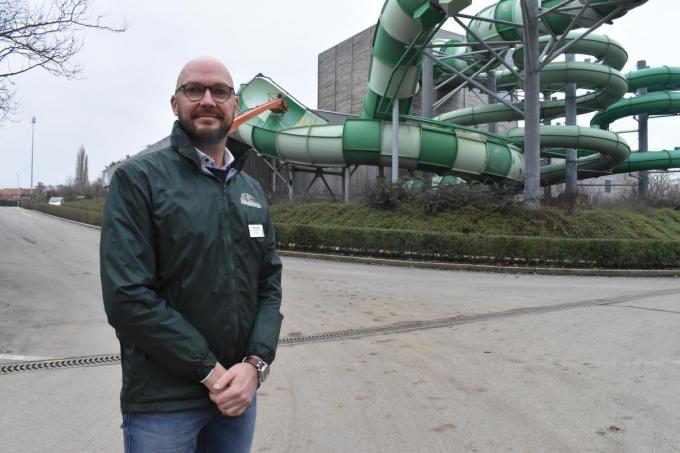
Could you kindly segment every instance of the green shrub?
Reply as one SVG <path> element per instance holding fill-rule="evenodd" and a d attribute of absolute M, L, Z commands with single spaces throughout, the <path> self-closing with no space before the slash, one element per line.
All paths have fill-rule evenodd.
<path fill-rule="evenodd" d="M 405 179 L 395 183 L 388 182 L 380 178 L 376 183 L 367 187 L 364 191 L 362 199 L 365 204 L 371 207 L 379 209 L 392 209 L 403 203 L 414 200 L 414 193 L 409 191 Z"/>
<path fill-rule="evenodd" d="M 511 213 L 522 208 L 521 203 L 516 200 L 514 191 L 501 187 L 457 185 L 444 185 L 434 189 L 422 191 L 416 195 L 415 201 L 422 210 L 429 214 L 466 209 L 474 209 L 485 212 L 494 212 Z"/>
<path fill-rule="evenodd" d="M 574 267 L 631 268 L 667 268 L 680 266 L 680 241 L 601 239 L 571 239 L 507 236 L 495 236 L 388 229 L 379 229 L 276 224 L 277 240 L 280 247 L 288 249 L 411 259 L 424 259 L 505 265 L 510 264 Z"/>
<path fill-rule="evenodd" d="M 510 213 L 522 208 L 521 203 L 516 200 L 516 191 L 514 187 L 458 184 L 442 184 L 433 188 L 427 188 L 422 181 L 415 179 L 403 179 L 396 183 L 391 183 L 381 179 L 364 190 L 362 201 L 367 206 L 383 210 L 391 210 L 405 204 L 409 204 L 417 207 L 426 214 L 431 214 L 468 209 L 486 212 L 497 212 Z"/>
<path fill-rule="evenodd" d="M 28 209 L 32 209 L 70 220 L 97 226 L 101 226 L 101 211 L 87 210 L 64 206 L 51 205 L 46 203 L 32 203 L 28 206 L 23 206 Z"/>
<path fill-rule="evenodd" d="M 102 211 L 105 203 L 106 197 L 101 197 L 99 198 L 94 198 L 68 202 L 65 205 L 68 207 L 85 210 L 94 211 Z"/>

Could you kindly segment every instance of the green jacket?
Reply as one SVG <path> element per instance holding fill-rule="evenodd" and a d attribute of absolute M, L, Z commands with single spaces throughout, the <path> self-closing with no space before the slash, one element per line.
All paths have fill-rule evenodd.
<path fill-rule="evenodd" d="M 103 217 L 100 247 L 101 280 L 105 310 L 110 324 L 114 327 L 121 346 L 122 379 L 121 404 L 123 412 L 166 412 L 212 406 L 206 389 L 201 382 L 219 361 L 226 369 L 251 353 L 271 363 L 274 359 L 281 323 L 281 262 L 275 250 L 275 238 L 266 198 L 257 182 L 240 171 L 226 182 L 202 172 L 196 151 L 179 125 L 175 122 L 170 147 L 130 160 L 117 169 L 112 178 Z M 236 159 L 235 168 L 242 167 L 246 156 L 235 151 L 230 141 L 229 146 Z"/>

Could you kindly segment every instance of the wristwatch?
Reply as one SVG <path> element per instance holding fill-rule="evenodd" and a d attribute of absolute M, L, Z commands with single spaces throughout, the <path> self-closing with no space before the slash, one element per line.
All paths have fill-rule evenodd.
<path fill-rule="evenodd" d="M 247 363 L 253 366 L 257 370 L 258 374 L 258 379 L 260 384 L 265 381 L 269 373 L 269 365 L 265 361 L 258 357 L 253 355 L 247 355 L 242 361 L 242 363 Z"/>

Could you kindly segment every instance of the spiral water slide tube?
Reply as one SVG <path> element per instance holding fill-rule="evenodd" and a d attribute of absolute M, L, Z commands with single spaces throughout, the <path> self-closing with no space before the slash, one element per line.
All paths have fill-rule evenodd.
<path fill-rule="evenodd" d="M 239 88 L 240 112 L 256 107 L 282 94 L 288 103 L 287 112 L 266 112 L 241 125 L 232 136 L 256 149 L 261 154 L 295 164 L 317 167 L 337 167 L 351 165 L 391 165 L 392 125 L 388 119 L 394 99 L 398 100 L 401 112 L 406 112 L 399 125 L 399 167 L 407 169 L 446 173 L 477 180 L 522 183 L 524 163 L 522 152 L 523 129 L 517 128 L 504 137 L 471 127 L 486 123 L 519 120 L 522 116 L 502 103 L 451 111 L 432 120 L 408 115 L 414 95 L 418 92 L 421 52 L 448 17 L 456 14 L 471 4 L 471 0 L 387 0 L 383 7 L 374 37 L 368 87 L 361 117 L 344 119 L 343 124 L 330 124 L 265 76 L 259 75 Z M 570 82 L 589 92 L 577 98 L 578 114 L 604 110 L 600 129 L 571 126 L 542 126 L 541 137 L 543 147 L 579 148 L 579 178 L 593 177 L 608 173 L 680 166 L 680 155 L 674 151 L 631 154 L 628 145 L 615 134 L 605 130 L 607 122 L 618 115 L 635 114 L 641 106 L 636 101 L 633 106 L 615 108 L 629 89 L 629 80 L 633 86 L 645 86 L 657 96 L 656 88 L 676 87 L 671 82 L 663 83 L 633 73 L 626 78 L 619 71 L 627 61 L 627 54 L 621 46 L 606 37 L 591 35 L 572 46 L 569 52 L 594 56 L 599 63 L 577 62 L 560 62 L 547 65 L 541 75 L 542 90 L 561 90 Z M 515 41 L 522 37 L 516 27 L 472 20 L 466 42 L 469 46 L 447 48 L 451 58 L 438 67 L 440 78 L 452 79 L 447 65 L 470 74 L 487 64 L 486 71 L 494 71 L 499 90 L 511 90 L 519 86 L 516 71 L 498 70 L 485 60 L 456 59 L 457 54 L 480 48 L 479 39 L 490 42 Z M 647 0 L 590 0 L 596 6 L 577 18 L 579 27 L 589 27 L 608 15 L 618 17 Z M 477 17 L 492 17 L 510 23 L 522 23 L 520 0 L 504 0 L 484 10 Z M 564 33 L 573 18 L 559 14 L 547 14 L 545 23 L 550 26 L 550 36 Z M 562 182 L 565 174 L 564 163 L 543 167 L 541 172 L 543 184 Z M 545 101 L 540 108 L 543 119 L 565 116 L 565 100 Z M 522 69 L 522 51 L 513 52 L 516 69 Z M 564 2 L 556 0 L 543 0 L 543 8 L 551 8 Z M 571 32 L 562 43 L 567 44 L 576 37 Z M 541 41 L 544 47 L 551 41 L 547 34 Z M 552 155 L 560 157 L 560 150 L 551 150 Z M 580 5 L 587 0 L 573 0 L 574 5 Z"/>

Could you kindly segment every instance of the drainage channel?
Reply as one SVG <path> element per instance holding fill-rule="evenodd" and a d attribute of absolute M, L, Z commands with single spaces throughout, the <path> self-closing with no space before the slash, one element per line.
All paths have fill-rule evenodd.
<path fill-rule="evenodd" d="M 114 354 L 112 355 L 103 355 L 87 356 L 68 358 L 16 363 L 0 365 L 0 375 L 25 371 L 33 371 L 48 370 L 64 368 L 75 368 L 115 364 L 120 362 L 120 354 Z"/>
<path fill-rule="evenodd" d="M 652 291 L 608 298 L 604 298 L 558 304 L 546 306 L 521 308 L 501 312 L 467 315 L 430 320 L 412 321 L 380 326 L 282 338 L 278 341 L 280 346 L 292 346 L 305 344 L 336 341 L 382 335 L 402 333 L 446 327 L 477 322 L 502 319 L 534 314 L 540 314 L 582 308 L 611 305 L 676 294 L 680 294 L 680 288 Z M 17 363 L 0 365 L 0 375 L 20 372 L 98 366 L 116 364 L 120 362 L 120 354 L 100 355 Z"/>

